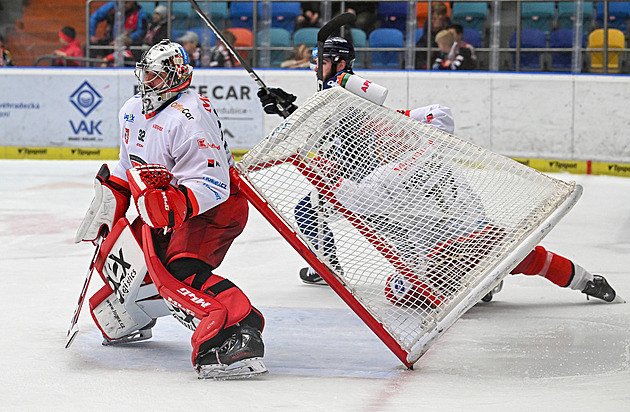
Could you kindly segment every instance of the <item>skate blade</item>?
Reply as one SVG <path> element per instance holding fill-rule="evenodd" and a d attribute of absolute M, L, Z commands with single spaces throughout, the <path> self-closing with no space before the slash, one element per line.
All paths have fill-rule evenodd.
<path fill-rule="evenodd" d="M 230 365 L 201 365 L 197 367 L 198 379 L 221 380 L 225 380 L 244 379 L 268 373 L 268 370 L 260 358 L 252 358 L 233 363 Z"/>
<path fill-rule="evenodd" d="M 319 281 L 314 282 L 301 279 L 303 283 L 307 285 L 318 286 L 329 286 L 323 279 Z"/>
<path fill-rule="evenodd" d="M 626 300 L 621 297 L 622 296 L 616 295 L 614 300 L 609 303 L 626 303 Z"/>
<path fill-rule="evenodd" d="M 142 330 L 123 337 L 122 338 L 110 340 L 106 338 L 103 339 L 102 344 L 104 346 L 109 346 L 128 343 L 142 341 L 150 339 L 152 336 L 152 332 L 149 328 L 149 330 L 142 331 Z"/>

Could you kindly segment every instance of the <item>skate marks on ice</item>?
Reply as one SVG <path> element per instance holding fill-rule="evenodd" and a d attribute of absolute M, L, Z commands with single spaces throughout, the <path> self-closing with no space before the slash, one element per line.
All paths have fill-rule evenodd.
<path fill-rule="evenodd" d="M 265 345 L 265 356 L 263 360 L 270 374 L 258 379 L 268 379 L 276 375 L 378 378 L 388 378 L 404 372 L 404 367 L 356 316 L 347 310 L 324 309 L 260 308 L 266 318 L 266 325 L 263 334 Z M 84 325 L 71 349 L 89 368 L 113 370 L 148 371 L 169 371 L 188 372 L 196 376 L 190 362 L 191 347 L 190 342 L 191 333 L 170 317 L 159 318 L 150 340 L 125 344 L 101 346 L 102 338 L 98 329 Z"/>
<path fill-rule="evenodd" d="M 269 379 L 281 375 L 320 377 L 342 377 L 405 380 L 411 375 L 477 377 L 497 379 L 539 379 L 616 373 L 630 369 L 630 339 L 627 334 L 630 323 L 623 311 L 614 312 L 613 305 L 586 303 L 515 303 L 498 301 L 475 306 L 449 330 L 416 364 L 413 371 L 408 371 L 354 314 L 347 310 L 327 309 L 261 308 L 266 317 L 266 326 L 263 334 L 266 350 L 264 361 L 270 374 L 256 379 Z M 190 333 L 173 319 L 167 317 L 159 319 L 150 341 L 103 347 L 98 329 L 86 327 L 71 349 L 94 369 L 174 371 L 194 374 L 190 361 Z"/>
<path fill-rule="evenodd" d="M 604 375 L 613 375 L 630 370 L 630 338 L 627 332 L 630 328 L 630 320 L 623 305 L 600 302 L 568 302 L 560 300 L 556 302 L 525 302 L 495 301 L 475 306 L 465 315 L 456 324 L 419 363 L 424 370 L 461 376 L 475 376 L 491 378 L 538 379 Z"/>

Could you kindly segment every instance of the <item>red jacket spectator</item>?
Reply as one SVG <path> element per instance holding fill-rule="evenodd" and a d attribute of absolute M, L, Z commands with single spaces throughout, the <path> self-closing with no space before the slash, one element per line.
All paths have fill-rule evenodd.
<path fill-rule="evenodd" d="M 63 46 L 53 52 L 53 54 L 58 56 L 75 57 L 84 57 L 84 53 L 79 43 L 76 39 L 76 32 L 74 28 L 69 26 L 64 26 L 59 32 L 59 40 L 62 45 Z M 52 66 L 83 66 L 83 63 L 79 61 L 68 59 L 57 59 L 52 62 Z"/>

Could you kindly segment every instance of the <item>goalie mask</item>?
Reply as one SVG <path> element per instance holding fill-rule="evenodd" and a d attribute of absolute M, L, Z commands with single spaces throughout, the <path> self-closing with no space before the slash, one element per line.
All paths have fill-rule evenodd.
<path fill-rule="evenodd" d="M 192 77 L 192 67 L 189 63 L 188 55 L 182 46 L 165 39 L 150 48 L 136 65 L 135 73 L 142 99 L 143 107 L 143 114 L 149 114 L 159 109 L 164 103 L 190 86 Z"/>

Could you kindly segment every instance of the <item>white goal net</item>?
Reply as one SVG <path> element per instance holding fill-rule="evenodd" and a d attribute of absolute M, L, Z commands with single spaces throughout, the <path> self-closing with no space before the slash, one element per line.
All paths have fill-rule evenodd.
<path fill-rule="evenodd" d="M 306 246 L 300 253 L 311 263 L 315 258 L 331 272 L 322 274 L 329 284 L 337 282 L 350 299 L 364 309 L 370 319 L 396 342 L 397 350 L 405 355 L 404 364 L 413 364 L 428 348 L 429 344 L 500 281 L 531 249 L 575 202 L 581 193 L 580 186 L 558 180 L 384 107 L 375 105 L 340 88 L 333 88 L 314 95 L 237 163 L 238 174 L 253 190 L 258 200 L 250 198 L 254 206 L 272 208 L 280 224 Z"/>

